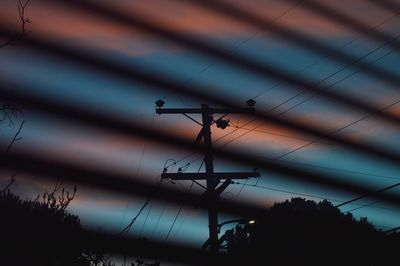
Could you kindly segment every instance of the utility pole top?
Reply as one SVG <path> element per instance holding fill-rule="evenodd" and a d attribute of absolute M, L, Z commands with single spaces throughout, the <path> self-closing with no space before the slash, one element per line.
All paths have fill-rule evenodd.
<path fill-rule="evenodd" d="M 159 114 L 179 114 L 183 113 L 190 114 L 201 114 L 204 112 L 204 108 L 165 108 L 159 107 L 161 108 L 156 108 L 156 113 Z M 208 108 L 208 113 L 211 114 L 223 114 L 246 113 L 250 113 L 254 112 L 254 108 L 252 107 L 245 107 L 241 108 L 232 109 L 226 108 Z"/>
<path fill-rule="evenodd" d="M 252 99 L 249 100 L 245 103 L 249 106 L 248 107 L 238 108 L 210 108 L 208 105 L 204 104 L 201 105 L 201 108 L 163 108 L 165 104 L 165 102 L 161 99 L 155 102 L 156 106 L 156 113 L 159 114 L 203 114 L 206 108 L 209 114 L 227 114 L 250 113 L 254 112 L 254 105 L 257 103 Z"/>
<path fill-rule="evenodd" d="M 201 108 L 163 108 L 166 103 L 162 100 L 156 101 L 156 114 L 182 114 L 198 124 L 202 127 L 194 143 L 200 144 L 202 139 L 205 152 L 204 160 L 206 171 L 202 173 L 162 173 L 161 178 L 165 178 L 173 180 L 191 180 L 197 184 L 202 185 L 195 180 L 205 180 L 206 184 L 204 196 L 211 202 L 216 201 L 221 193 L 231 184 L 233 179 L 245 179 L 253 177 L 260 177 L 260 173 L 256 171 L 250 172 L 214 172 L 212 148 L 211 126 L 214 122 L 218 128 L 225 129 L 229 124 L 229 120 L 221 119 L 229 114 L 248 113 L 254 112 L 254 106 L 256 102 L 252 98 L 246 102 L 249 107 L 237 108 L 212 108 L 205 104 L 201 104 Z M 208 212 L 209 218 L 209 238 L 202 247 L 209 247 L 210 252 L 218 253 L 221 242 L 218 236 L 219 231 L 217 211 L 211 206 Z M 200 122 L 189 116 L 188 114 L 201 114 L 203 120 Z M 214 121 L 212 114 L 224 114 L 220 118 Z"/>
<path fill-rule="evenodd" d="M 242 172 L 238 173 L 224 172 L 219 172 L 217 173 L 213 173 L 209 174 L 205 173 L 162 173 L 161 176 L 162 179 L 181 180 L 206 180 L 210 177 L 214 179 L 246 179 L 251 178 L 260 177 L 260 173 L 258 172 Z"/>

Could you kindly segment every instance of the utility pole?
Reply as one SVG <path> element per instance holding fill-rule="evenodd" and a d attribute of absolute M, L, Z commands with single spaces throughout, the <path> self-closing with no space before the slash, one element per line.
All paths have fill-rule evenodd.
<path fill-rule="evenodd" d="M 246 179 L 252 177 L 259 177 L 260 175 L 258 171 L 237 173 L 231 172 L 227 173 L 225 172 L 215 173 L 213 161 L 211 127 L 214 122 L 218 127 L 224 130 L 229 124 L 229 120 L 221 119 L 230 113 L 247 113 L 254 112 L 255 100 L 248 100 L 246 104 L 250 107 L 232 109 L 226 108 L 210 108 L 207 104 L 202 104 L 200 108 L 163 108 L 165 102 L 159 99 L 156 103 L 156 114 L 182 114 L 202 126 L 202 127 L 195 141 L 196 144 L 200 144 L 202 140 L 205 150 L 204 162 L 206 171 L 204 173 L 168 173 L 164 172 L 161 176 L 162 179 L 181 180 L 191 180 L 197 183 L 197 180 L 206 180 L 206 190 L 204 195 L 211 203 L 217 200 L 222 192 L 231 184 L 232 179 Z M 220 242 L 218 236 L 219 225 L 218 224 L 218 214 L 212 204 L 208 211 L 209 223 L 209 238 L 206 243 L 209 245 L 209 251 L 215 253 L 219 251 Z M 189 114 L 201 114 L 202 119 L 201 123 L 189 116 Z M 215 114 L 223 114 L 222 117 L 214 121 L 213 116 Z M 224 182 L 220 185 L 222 179 Z"/>

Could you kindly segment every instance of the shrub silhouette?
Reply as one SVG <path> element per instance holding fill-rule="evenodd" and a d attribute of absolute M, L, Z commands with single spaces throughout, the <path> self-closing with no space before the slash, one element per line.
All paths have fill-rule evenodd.
<path fill-rule="evenodd" d="M 6 188 L 0 191 L 0 239 L 1 243 L 0 260 L 0 265 L 11 266 L 116 266 L 111 256 L 86 238 L 86 231 L 81 226 L 78 216 L 70 214 L 66 209 L 75 196 L 76 189 L 71 193 L 62 188 L 61 185 L 56 186 L 52 192 L 45 192 L 33 200 L 23 200 L 18 196 L 12 193 L 9 188 L 14 181 L 13 179 Z M 138 259 L 127 264 L 133 266 L 160 266 L 159 262 L 151 263 Z"/>
<path fill-rule="evenodd" d="M 51 193 L 45 193 L 34 200 L 21 200 L 19 196 L 15 195 L 9 190 L 2 191 L 0 194 L 0 231 L 2 246 L 1 259 L 1 265 L 39 265 L 43 266 L 52 265 L 90 265 L 89 261 L 82 256 L 83 248 L 80 244 L 79 238 L 83 231 L 78 217 L 69 213 L 65 210 L 72 199 L 74 194 L 71 195 L 63 189 L 57 188 Z"/>
<path fill-rule="evenodd" d="M 323 201 L 318 203 L 300 198 L 294 198 L 284 202 L 275 204 L 265 215 L 254 224 L 239 226 L 226 232 L 224 236 L 226 240 L 228 253 L 239 255 L 245 260 L 237 265 L 322 265 L 392 265 L 400 242 L 398 235 L 392 235 L 388 236 L 381 232 L 376 230 L 373 225 L 364 218 L 358 221 L 350 214 L 341 213 L 339 209 L 334 207 L 329 201 Z"/>

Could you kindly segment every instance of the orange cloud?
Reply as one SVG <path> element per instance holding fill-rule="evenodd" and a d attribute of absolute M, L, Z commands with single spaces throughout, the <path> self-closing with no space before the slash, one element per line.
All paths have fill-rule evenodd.
<path fill-rule="evenodd" d="M 28 27 L 36 34 L 45 34 L 54 38 L 98 49 L 111 50 L 134 56 L 142 56 L 160 52 L 176 52 L 180 50 L 175 47 L 161 43 L 129 28 L 118 25 L 71 10 L 44 2 L 38 1 L 32 1 L 28 8 L 27 13 L 33 24 Z M 227 38 L 243 38 L 248 37 L 258 30 L 244 25 L 237 21 L 232 20 L 182 1 L 172 1 L 151 0 L 147 1 L 123 1 L 115 2 L 111 4 L 129 12 L 133 11 L 152 18 L 162 25 L 171 29 L 188 34 L 223 40 Z M 322 18 L 305 12 L 300 5 L 279 20 L 279 23 L 292 27 L 297 30 L 314 33 L 323 36 L 341 37 L 347 30 Z M 255 12 L 264 17 L 275 18 L 287 10 L 291 6 L 281 1 L 250 1 L 245 3 L 241 1 L 236 1 L 238 5 L 243 5 L 245 9 Z M 16 0 L 5 0 L 0 5 L 0 15 L 3 19 L 17 23 Z M 379 16 L 370 16 L 369 21 L 372 25 L 379 20 Z M 375 9 L 364 8 L 364 13 L 376 14 Z M 356 9 L 363 5 L 359 3 L 350 5 L 350 9 Z"/>
<path fill-rule="evenodd" d="M 234 140 L 229 146 L 246 151 L 255 151 L 261 154 L 268 154 L 269 152 L 273 155 L 277 153 L 281 153 L 296 149 L 306 145 L 301 151 L 318 150 L 328 150 L 335 147 L 329 141 L 312 136 L 308 136 L 292 130 L 271 124 L 259 122 L 254 122 L 247 125 L 243 128 L 221 140 L 222 145 Z M 338 135 L 353 141 L 368 141 L 372 142 L 386 139 L 396 134 L 396 127 L 388 127 L 387 123 L 373 117 L 369 117 L 356 123 L 353 123 L 366 116 L 367 114 L 345 111 L 338 109 L 332 109 L 319 112 L 301 112 L 291 114 L 292 119 L 307 126 L 317 128 L 324 129 L 327 134 Z M 228 132 L 228 130 L 223 131 L 217 129 L 213 130 L 216 140 Z M 400 114 L 400 104 L 396 109 Z M 229 130 L 234 130 L 234 128 L 229 128 Z M 312 143 L 312 145 L 306 144 Z"/>

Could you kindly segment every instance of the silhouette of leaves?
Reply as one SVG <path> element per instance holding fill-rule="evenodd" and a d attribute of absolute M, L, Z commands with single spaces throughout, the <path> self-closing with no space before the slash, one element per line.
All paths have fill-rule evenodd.
<path fill-rule="evenodd" d="M 325 200 L 318 203 L 300 198 L 293 198 L 284 202 L 275 204 L 270 210 L 265 212 L 265 216 L 259 219 L 254 224 L 238 225 L 233 229 L 225 231 L 226 248 L 229 253 L 236 254 L 242 254 L 246 261 L 243 265 L 264 265 L 268 263 L 284 265 L 393 265 L 391 260 L 395 259 L 396 249 L 400 242 L 398 234 L 387 235 L 377 230 L 365 217 L 357 221 L 350 213 L 345 214 Z"/>

